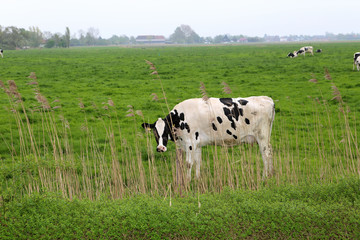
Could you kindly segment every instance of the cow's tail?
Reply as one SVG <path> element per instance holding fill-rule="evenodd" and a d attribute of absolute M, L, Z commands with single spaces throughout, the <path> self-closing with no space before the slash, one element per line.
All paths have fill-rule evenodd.
<path fill-rule="evenodd" d="M 270 116 L 270 137 L 271 135 L 272 129 L 275 116 L 275 104 L 273 100 L 272 101 L 272 108 Z"/>

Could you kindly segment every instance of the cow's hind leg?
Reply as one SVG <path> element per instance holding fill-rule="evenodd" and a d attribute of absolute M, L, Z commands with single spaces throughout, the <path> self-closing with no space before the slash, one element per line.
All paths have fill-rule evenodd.
<path fill-rule="evenodd" d="M 186 159 L 187 175 L 187 180 L 190 181 L 191 181 L 191 171 L 193 163 L 192 152 L 193 151 L 186 150 Z"/>
<path fill-rule="evenodd" d="M 261 140 L 263 141 L 258 141 L 259 146 L 263 161 L 264 166 L 263 175 L 263 179 L 271 176 L 274 174 L 273 161 L 273 154 L 272 147 L 269 141 L 267 141 Z"/>

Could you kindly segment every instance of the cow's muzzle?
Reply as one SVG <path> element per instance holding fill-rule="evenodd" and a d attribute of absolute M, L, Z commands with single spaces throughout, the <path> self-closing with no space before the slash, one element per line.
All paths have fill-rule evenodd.
<path fill-rule="evenodd" d="M 168 149 L 164 146 L 158 146 L 157 148 L 157 152 L 164 152 Z"/>

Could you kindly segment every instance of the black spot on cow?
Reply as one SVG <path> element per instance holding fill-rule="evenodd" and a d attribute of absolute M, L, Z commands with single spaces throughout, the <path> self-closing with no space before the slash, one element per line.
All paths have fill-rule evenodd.
<path fill-rule="evenodd" d="M 231 131 L 230 130 L 226 130 L 226 133 L 230 135 L 232 135 Z"/>
<path fill-rule="evenodd" d="M 231 121 L 232 116 L 231 113 L 230 109 L 225 107 L 223 109 L 225 116 L 227 116 L 227 118 Z"/>
<path fill-rule="evenodd" d="M 221 117 L 217 117 L 217 121 L 221 124 L 223 122 Z"/>
<path fill-rule="evenodd" d="M 234 129 L 236 129 L 236 126 L 234 120 L 232 118 L 236 116 L 233 116 L 237 114 L 233 111 L 234 109 L 231 110 L 225 107 L 222 109 L 224 110 L 224 114 L 226 115 L 228 119 L 231 123 L 231 127 Z M 239 112 L 238 113 L 239 115 Z M 237 116 L 238 118 L 238 115 Z"/>
<path fill-rule="evenodd" d="M 183 130 L 185 129 L 185 125 L 183 121 L 180 126 L 180 129 Z"/>
<path fill-rule="evenodd" d="M 184 113 L 180 113 L 180 120 L 183 121 L 185 120 L 184 115 Z"/>
<path fill-rule="evenodd" d="M 234 103 L 234 107 L 231 111 L 232 116 L 235 117 L 236 121 L 238 121 L 238 118 L 240 114 L 238 108 L 237 109 L 237 105 L 238 104 Z"/>
<path fill-rule="evenodd" d="M 247 118 L 245 118 L 245 122 L 246 124 L 250 124 L 250 120 Z"/>
<path fill-rule="evenodd" d="M 235 135 L 233 135 L 234 139 L 235 139 L 239 138 Z"/>
<path fill-rule="evenodd" d="M 239 115 L 243 116 L 243 110 L 242 108 L 238 108 L 238 106 L 235 102 L 234 105 L 234 107 L 231 111 L 232 116 L 236 119 L 237 122 L 239 119 Z"/>
<path fill-rule="evenodd" d="M 217 128 L 214 123 L 212 123 L 212 127 L 214 131 L 217 131 Z"/>
<path fill-rule="evenodd" d="M 220 102 L 227 106 L 232 106 L 233 103 L 232 98 L 220 98 L 220 100 L 219 98 Z"/>
<path fill-rule="evenodd" d="M 189 149 L 192 150 L 192 146 L 189 146 Z"/>
<path fill-rule="evenodd" d="M 241 105 L 245 106 L 248 102 L 248 101 L 244 99 L 241 99 L 238 101 Z"/>
<path fill-rule="evenodd" d="M 198 132 L 195 132 L 195 136 L 196 140 L 198 140 L 199 134 Z"/>
<path fill-rule="evenodd" d="M 190 132 L 190 128 L 188 124 L 186 122 L 185 124 L 185 129 L 186 129 L 189 134 Z"/>

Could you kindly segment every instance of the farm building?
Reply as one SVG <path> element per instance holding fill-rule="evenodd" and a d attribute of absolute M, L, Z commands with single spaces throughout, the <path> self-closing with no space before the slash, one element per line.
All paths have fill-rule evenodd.
<path fill-rule="evenodd" d="M 161 35 L 140 35 L 136 37 L 136 43 L 143 43 L 147 44 L 160 43 L 165 43 L 165 37 Z"/>

